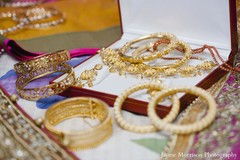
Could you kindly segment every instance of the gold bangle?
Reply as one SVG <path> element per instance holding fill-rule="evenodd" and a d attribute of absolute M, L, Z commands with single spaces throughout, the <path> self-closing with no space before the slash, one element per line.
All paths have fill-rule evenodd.
<path fill-rule="evenodd" d="M 181 87 L 177 88 L 174 88 L 166 90 L 164 90 L 161 92 L 156 94 L 152 99 L 148 106 L 148 115 L 155 127 L 156 127 L 160 130 L 164 130 L 177 134 L 188 134 L 200 131 L 210 125 L 214 119 L 216 115 L 216 103 L 212 95 L 206 91 L 200 88 L 196 87 Z M 158 102 L 159 101 L 160 101 L 164 98 L 175 94 L 179 92 L 183 92 L 192 94 L 198 96 L 206 101 L 208 105 L 208 111 L 204 118 L 192 124 L 181 125 L 179 124 L 171 124 L 159 118 L 155 111 L 155 108 Z"/>
<path fill-rule="evenodd" d="M 142 83 L 129 88 L 123 92 L 123 93 L 118 96 L 114 104 L 114 113 L 116 121 L 123 129 L 128 130 L 133 132 L 142 133 L 146 133 L 153 132 L 158 130 L 155 126 L 151 125 L 147 125 L 143 126 L 144 125 L 138 125 L 140 126 L 130 124 L 124 120 L 121 114 L 121 108 L 123 103 L 127 98 L 130 94 L 143 89 L 149 89 L 154 91 L 158 91 L 164 89 L 164 87 L 158 83 Z M 180 104 L 179 99 L 175 96 L 174 95 L 172 99 L 173 105 L 170 112 L 169 113 L 163 120 L 163 121 L 168 122 L 170 122 L 174 120 L 175 119 L 179 112 Z"/>
<path fill-rule="evenodd" d="M 33 28 L 38 28 L 36 29 L 50 27 L 58 25 L 64 22 L 65 20 L 65 16 L 64 18 L 63 12 L 62 14 L 59 10 L 56 14 L 51 17 L 47 18 L 49 17 L 43 18 L 45 19 L 30 21 L 32 22 L 28 24 L 24 27 Z"/>
<path fill-rule="evenodd" d="M 42 66 L 36 70 L 33 70 L 30 72 L 20 76 L 17 80 L 16 83 L 16 88 L 19 95 L 23 98 L 29 100 L 37 100 L 41 98 L 45 98 L 62 92 L 72 85 L 75 81 L 75 75 L 72 67 L 65 63 L 60 64 L 51 66 Z M 52 73 L 54 73 L 55 72 L 64 72 L 69 74 L 65 77 L 65 78 L 58 82 L 41 87 L 35 88 L 25 88 L 26 85 L 32 81 L 36 79 Z"/>
<path fill-rule="evenodd" d="M 95 147 L 102 143 L 109 138 L 112 134 L 112 121 L 111 116 L 108 110 L 108 105 L 104 102 L 100 100 L 95 98 L 85 97 L 78 97 L 74 98 L 70 98 L 62 101 L 56 104 L 47 110 L 44 117 L 43 122 L 44 126 L 51 132 L 58 137 L 62 144 L 71 150 L 79 150 L 91 148 Z M 68 131 L 70 132 L 58 130 L 54 126 L 63 121 L 75 117 L 89 117 L 93 119 L 99 119 L 100 124 L 88 130 L 80 131 Z"/>
<path fill-rule="evenodd" d="M 30 60 L 24 61 L 25 62 L 20 62 L 14 65 L 14 70 L 15 70 L 17 74 L 21 75 L 26 74 L 30 72 L 38 70 L 38 69 L 43 67 L 55 65 L 59 63 L 65 62 L 69 60 L 70 60 L 70 53 L 66 50 L 61 50 L 63 51 L 59 51 L 42 55 L 36 57 Z"/>
<path fill-rule="evenodd" d="M 118 50 L 118 53 L 120 57 L 123 61 L 134 63 L 136 63 L 148 61 L 152 60 L 156 58 L 160 58 L 165 55 L 166 55 L 177 47 L 177 39 L 175 35 L 168 33 L 152 33 L 154 34 L 149 34 L 149 35 L 138 38 L 126 43 L 123 47 Z M 137 57 L 129 56 L 125 55 L 128 50 L 129 50 L 131 45 L 138 42 L 149 39 L 155 39 L 153 38 L 163 39 L 167 39 L 169 40 L 169 44 L 163 49 L 159 51 L 154 52 L 154 54 Z M 154 44 L 155 43 L 149 43 L 144 46 L 146 46 L 151 48 Z M 138 50 L 140 53 L 142 48 L 142 47 L 141 46 Z"/>
<path fill-rule="evenodd" d="M 150 68 L 154 68 L 158 70 L 163 70 L 171 68 L 176 68 L 182 65 L 186 64 L 191 57 L 192 55 L 192 51 L 189 45 L 183 41 L 178 40 L 177 43 L 177 47 L 178 47 L 182 48 L 185 54 L 184 53 L 184 57 L 178 60 L 172 64 L 161 66 L 150 66 Z M 147 45 L 144 45 L 142 46 L 137 49 L 132 53 L 133 57 L 139 56 L 142 52 L 147 51 L 151 49 L 152 49 L 153 46 L 152 45 L 150 49 L 149 47 L 151 46 Z M 157 51 L 153 51 L 153 53 L 155 52 Z"/>

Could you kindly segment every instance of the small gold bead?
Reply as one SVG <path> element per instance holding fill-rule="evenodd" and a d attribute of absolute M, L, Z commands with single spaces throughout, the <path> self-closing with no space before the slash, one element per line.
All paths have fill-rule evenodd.
<path fill-rule="evenodd" d="M 103 66 L 104 65 L 98 64 L 97 63 L 94 67 L 94 69 L 99 70 L 101 70 Z"/>
<path fill-rule="evenodd" d="M 14 103 L 16 103 L 19 99 L 18 95 L 16 94 L 14 94 L 10 96 L 11 101 Z"/>
<path fill-rule="evenodd" d="M 42 128 L 43 126 L 43 119 L 41 118 L 39 118 L 35 120 L 35 124 L 39 127 Z"/>

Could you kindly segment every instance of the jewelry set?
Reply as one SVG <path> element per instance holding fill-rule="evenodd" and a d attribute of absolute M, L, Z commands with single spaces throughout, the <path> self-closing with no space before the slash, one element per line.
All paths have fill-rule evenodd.
<path fill-rule="evenodd" d="M 145 133 L 154 132 L 162 130 L 177 134 L 189 134 L 203 130 L 213 122 L 216 114 L 216 103 L 212 95 L 203 89 L 196 87 L 190 87 L 168 88 L 158 83 L 149 82 L 151 83 L 142 83 L 129 88 L 118 96 L 114 104 L 114 116 L 117 123 L 120 127 L 126 130 L 139 133 Z M 73 98 L 70 98 L 59 102 L 55 104 L 47 110 L 43 119 L 38 119 L 37 121 L 40 127 L 44 127 L 58 138 L 62 145 L 73 151 L 96 147 L 108 139 L 112 134 L 112 122 L 111 115 L 109 112 L 107 104 L 101 100 L 90 97 L 77 97 Z M 125 120 L 121 114 L 121 107 L 130 94 L 143 89 L 149 89 L 157 91 L 151 99 L 148 105 L 148 115 L 153 125 L 141 125 L 137 126 L 129 123 Z M 187 124 L 183 125 L 170 123 L 178 116 L 180 108 L 180 103 L 179 99 L 175 94 L 180 92 L 188 93 L 199 97 L 205 101 L 208 106 L 208 110 L 205 116 L 199 121 L 192 124 Z M 64 131 L 56 128 L 56 125 L 68 119 L 75 118 L 80 118 L 86 118 L 97 119 L 100 123 L 94 126 L 89 129 L 76 131 Z M 162 119 L 158 117 L 155 111 L 157 104 L 171 95 L 172 106 L 171 110 L 167 116 Z"/>
<path fill-rule="evenodd" d="M 100 50 L 99 53 L 103 64 L 109 67 L 109 71 L 112 72 L 118 71 L 119 75 L 129 73 L 141 78 L 146 77 L 144 78 L 150 77 L 153 79 L 157 79 L 161 76 L 173 76 L 177 75 L 190 77 L 193 76 L 200 75 L 202 71 L 210 70 L 217 65 L 223 70 L 233 72 L 239 72 L 239 68 L 235 68 L 224 62 L 215 47 L 205 45 L 201 48 L 192 50 L 187 43 L 179 40 L 173 34 L 167 33 L 154 33 L 133 40 L 127 43 L 121 48 L 114 50 L 109 48 Z M 70 56 L 68 51 L 58 51 L 58 52 L 47 54 L 43 56 L 39 56 L 33 59 L 15 64 L 14 67 L 19 77 L 16 83 L 18 93 L 24 98 L 30 100 L 35 100 L 51 96 L 62 92 L 72 85 L 80 87 L 84 87 L 87 83 L 88 87 L 92 87 L 98 73 L 97 71 L 102 69 L 103 65 L 101 64 L 96 64 L 93 68 L 82 72 L 79 77 L 75 77 L 73 69 L 68 64 L 64 63 L 69 60 Z M 48 85 L 48 86 L 36 88 L 25 88 L 33 80 L 55 72 L 63 72 L 69 75 L 59 82 Z M 202 52 L 206 49 L 208 49 L 212 57 L 214 62 L 208 60 L 203 62 L 204 63 L 194 66 L 186 64 L 192 59 L 202 60 L 203 58 L 191 56 Z M 152 39 L 158 39 L 154 41 L 146 43 L 133 51 L 131 56 L 126 54 L 133 44 L 146 40 L 150 40 Z M 153 61 L 157 59 L 168 60 L 176 60 L 173 64 L 161 65 L 157 64 L 151 65 L 150 61 Z M 174 50 L 177 50 L 184 53 L 183 58 L 175 57 L 163 57 Z M 217 60 L 218 57 L 222 63 L 221 66 Z M 146 52 L 150 52 L 147 54 L 142 54 Z"/>
<path fill-rule="evenodd" d="M 216 104 L 213 97 L 209 93 L 202 89 L 197 87 L 188 87 L 168 88 L 160 83 L 151 82 L 140 84 L 129 88 L 118 96 L 114 104 L 114 116 L 120 127 L 127 130 L 140 133 L 145 133 L 163 130 L 176 134 L 189 134 L 200 131 L 210 125 L 214 119 L 216 114 Z M 104 65 L 108 66 L 110 72 L 118 71 L 119 75 L 130 73 L 142 77 L 150 77 L 157 80 L 160 76 L 172 76 L 176 75 L 185 76 L 194 76 L 199 75 L 201 71 L 210 70 L 214 67 L 219 64 L 215 56 L 215 53 L 219 59 L 223 60 L 220 56 L 215 48 L 207 45 L 197 49 L 193 50 L 185 42 L 178 40 L 173 34 L 165 33 L 154 33 L 131 41 L 127 43 L 121 48 L 115 50 L 111 49 L 103 49 L 99 51 L 100 56 Z M 96 147 L 110 137 L 112 133 L 112 120 L 106 103 L 98 99 L 90 97 L 78 97 L 67 99 L 56 104 L 47 110 L 43 120 L 39 119 L 37 122 L 43 126 L 52 133 L 57 136 L 62 145 L 72 150 L 86 149 Z M 66 63 L 70 58 L 69 51 L 60 51 L 53 53 L 47 54 L 33 59 L 15 64 L 14 68 L 19 77 L 16 83 L 16 87 L 19 94 L 22 97 L 29 100 L 35 100 L 57 94 L 62 92 L 72 85 L 83 87 L 85 85 L 92 87 L 98 70 L 102 70 L 103 64 L 97 64 L 91 69 L 83 71 L 80 76 L 76 78 L 72 67 Z M 124 102 L 130 94 L 144 89 L 150 91 L 151 98 L 148 107 L 147 114 L 153 124 L 142 126 L 136 126 L 125 121 L 121 114 L 121 109 Z M 208 110 L 205 116 L 199 121 L 192 124 L 187 124 L 183 125 L 170 123 L 175 120 L 180 110 L 180 101 L 176 94 L 180 92 L 191 94 L 204 100 L 208 106 Z M 74 131 L 68 132 L 59 130 L 55 126 L 65 120 L 76 117 L 96 119 L 100 121 L 100 123 L 88 130 Z M 34 80 L 55 72 L 63 72 L 67 74 L 61 80 L 43 87 L 32 88 L 28 88 L 28 84 Z M 171 96 L 172 107 L 168 115 L 161 120 L 155 110 L 156 106 Z M 209 50 L 214 62 L 210 61 L 205 61 L 201 64 L 195 66 L 191 66 L 187 64 L 191 59 L 202 60 L 204 59 L 192 55 L 202 53 L 205 49 Z M 151 40 L 158 39 L 151 42 L 146 43 L 133 51 L 131 57 L 127 54 L 134 44 L 146 40 Z M 161 65 L 157 64 L 151 65 L 150 61 L 154 61 L 159 59 L 164 60 L 176 60 L 173 64 Z M 182 58 L 176 57 L 164 57 L 174 50 L 178 50 L 184 54 Z M 232 67 L 228 66 L 225 62 L 219 67 L 225 70 L 232 71 L 238 71 Z"/>
<path fill-rule="evenodd" d="M 11 19 L 15 24 L 14 26 L 6 28 L 7 29 L 0 29 L 0 34 L 6 35 L 6 34 L 21 30 L 27 28 L 36 28 L 36 29 L 49 27 L 58 25 L 59 24 L 63 23 L 65 19 L 63 14 L 60 11 L 53 7 L 31 7 L 33 8 L 21 9 L 13 11 L 3 12 L 0 13 L 0 19 Z"/>
<path fill-rule="evenodd" d="M 188 44 L 184 42 L 177 39 L 173 34 L 167 33 L 155 33 L 149 35 L 138 38 L 126 43 L 122 48 L 116 49 L 101 49 L 100 53 L 103 63 L 109 67 L 110 72 L 118 71 L 119 75 L 129 73 L 138 76 L 139 74 L 141 78 L 146 77 L 150 77 L 156 79 L 160 77 L 179 75 L 185 77 L 189 77 L 193 76 L 200 75 L 202 71 L 210 70 L 217 65 L 211 61 L 205 61 L 201 64 L 194 66 L 187 63 L 192 59 L 203 60 L 200 58 L 194 57 L 192 58 L 193 51 Z M 139 47 L 129 55 L 126 54 L 130 49 L 132 45 L 138 42 L 151 39 L 154 40 Z M 180 51 L 184 54 L 182 58 L 171 58 L 163 57 L 174 51 L 175 49 Z M 151 65 L 153 61 L 156 61 L 160 59 L 165 61 L 168 60 L 176 60 L 173 64 L 160 65 L 163 61 Z M 161 44 L 167 44 L 163 47 L 161 47 Z M 146 52 L 150 52 L 147 55 Z"/>

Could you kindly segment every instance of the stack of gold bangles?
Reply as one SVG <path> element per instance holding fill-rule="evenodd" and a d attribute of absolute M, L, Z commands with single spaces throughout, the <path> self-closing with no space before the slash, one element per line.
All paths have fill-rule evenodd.
<path fill-rule="evenodd" d="M 48 97 L 62 92 L 72 85 L 75 81 L 75 75 L 73 69 L 68 63 L 64 63 L 70 59 L 70 55 L 68 51 L 59 51 L 52 53 L 43 55 L 27 61 L 21 62 L 18 63 L 14 65 L 14 68 L 16 72 L 19 76 L 16 82 L 16 88 L 18 93 L 21 97 L 26 99 L 29 100 L 39 100 L 37 99 Z M 65 78 L 58 82 L 41 87 L 31 88 L 27 88 L 27 86 L 30 82 L 34 80 L 50 74 L 55 73 L 56 72 L 61 72 L 69 74 L 65 77 Z"/>
<path fill-rule="evenodd" d="M 110 72 L 118 71 L 120 75 L 127 73 L 135 75 L 140 75 L 142 78 L 145 77 L 159 78 L 159 76 L 172 76 L 176 75 L 192 77 L 191 76 L 201 75 L 201 71 L 207 70 L 211 70 L 216 64 L 211 61 L 205 61 L 201 64 L 194 66 L 186 64 L 192 59 L 192 54 L 193 54 L 192 50 L 188 44 L 182 41 L 177 39 L 173 34 L 167 33 L 154 33 L 146 36 L 141 37 L 128 42 L 122 47 L 118 49 L 103 49 L 99 52 L 102 59 L 103 63 L 109 67 Z M 164 57 L 173 51 L 177 49 L 184 53 L 184 56 L 181 58 L 167 58 L 172 60 L 177 60 L 173 64 L 159 65 L 160 64 L 155 65 L 151 65 L 151 62 L 161 59 L 163 60 L 168 59 Z M 133 51 L 131 56 L 127 55 L 128 52 L 133 44 L 146 40 L 153 40 L 150 42 L 146 43 Z M 159 40 L 164 42 L 168 43 L 159 43 Z M 163 47 L 159 44 L 167 44 Z M 202 60 L 202 58 L 196 58 L 194 59 Z M 151 52 L 147 55 L 146 52 Z"/>

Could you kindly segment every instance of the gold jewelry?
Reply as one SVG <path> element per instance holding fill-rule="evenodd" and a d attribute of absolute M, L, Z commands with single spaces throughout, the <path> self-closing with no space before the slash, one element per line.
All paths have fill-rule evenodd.
<path fill-rule="evenodd" d="M 93 81 L 95 80 L 95 76 L 97 76 L 98 72 L 97 74 L 97 70 L 101 70 L 103 66 L 100 64 L 96 64 L 93 69 L 89 70 L 86 70 L 82 72 L 78 78 L 76 78 L 75 85 L 76 86 L 82 87 L 87 83 L 89 87 L 92 87 L 93 85 Z"/>
<path fill-rule="evenodd" d="M 72 85 L 75 81 L 75 75 L 72 67 L 65 63 L 61 63 L 63 64 L 59 64 L 50 66 L 49 64 L 46 66 L 41 65 L 41 67 L 37 68 L 35 68 L 29 72 L 24 74 L 25 75 L 20 75 L 16 82 L 16 88 L 19 95 L 23 98 L 29 100 L 37 100 L 41 98 L 45 98 L 62 92 Z M 26 85 L 32 81 L 36 79 L 52 73 L 54 73 L 55 72 L 64 72 L 69 74 L 65 77 L 65 78 L 58 82 L 50 84 L 46 86 L 35 88 L 25 88 Z"/>
<path fill-rule="evenodd" d="M 167 33 L 155 33 L 151 34 L 138 38 L 126 43 L 123 47 L 118 50 L 118 53 L 121 59 L 124 61 L 132 63 L 136 63 L 148 61 L 158 58 L 160 58 L 165 55 L 166 55 L 177 47 L 177 38 L 173 34 Z M 131 45 L 132 45 L 138 42 L 149 39 L 155 39 L 153 38 L 162 39 L 167 39 L 169 40 L 169 44 L 166 47 L 159 51 L 157 51 L 152 54 L 139 57 L 129 56 L 126 55 L 126 52 L 130 49 Z M 151 47 L 155 44 L 153 43 L 149 43 L 145 45 L 144 46 L 143 48 L 141 47 L 138 48 L 138 52 L 141 52 L 141 49 L 145 50 L 145 48 L 153 48 Z"/>
<path fill-rule="evenodd" d="M 48 16 L 48 15 L 43 18 L 38 20 L 38 19 L 30 21 L 31 22 L 24 27 L 28 28 L 37 28 L 37 29 L 49 27 L 55 26 L 60 24 L 64 22 L 65 20 L 64 14 L 61 12 L 55 9 L 55 10 L 56 11 L 51 13 L 53 14 Z"/>
<path fill-rule="evenodd" d="M 0 2 L 0 6 L 3 7 L 27 7 L 37 5 L 43 3 L 45 1 L 47 0 L 36 0 L 32 1 L 26 0 L 17 1 L 11 0 L 13 1 L 9 0 L 4 0 Z"/>
<path fill-rule="evenodd" d="M 13 11 L 12 13 L 10 12 L 6 12 L 9 14 L 7 14 L 8 16 L 6 17 L 11 17 L 13 20 L 18 22 L 22 21 L 26 21 L 27 18 L 30 22 L 31 22 L 40 20 L 53 17 L 61 13 L 60 12 L 60 11 L 53 7 L 35 7 L 31 8 L 22 10 Z"/>
<path fill-rule="evenodd" d="M 51 132 L 58 137 L 62 144 L 71 150 L 79 150 L 91 148 L 95 147 L 102 143 L 109 138 L 112 134 L 112 121 L 111 116 L 108 110 L 108 105 L 104 102 L 100 100 L 95 98 L 85 97 L 78 97 L 76 98 L 70 98 L 62 101 L 56 104 L 47 110 L 43 122 L 44 126 Z M 57 129 L 54 126 L 63 121 L 75 117 L 89 117 L 93 119 L 99 119 L 100 124 L 88 130 L 80 131 L 70 131 L 68 132 Z"/>
<path fill-rule="evenodd" d="M 59 51 L 51 53 L 38 56 L 30 60 L 26 61 L 20 62 L 14 65 L 14 68 L 17 74 L 21 75 L 26 74 L 30 72 L 33 72 L 39 70 L 39 68 L 44 68 L 42 67 L 50 66 L 50 67 L 59 63 L 65 62 L 69 60 L 70 60 L 70 53 L 66 50 L 62 50 L 64 51 Z"/>
<path fill-rule="evenodd" d="M 178 61 L 172 64 L 167 65 L 163 66 L 151 66 L 147 64 L 143 63 L 132 63 L 126 62 L 121 59 L 117 53 L 117 50 L 114 50 L 109 48 L 105 49 L 101 49 L 99 53 L 103 63 L 104 64 L 109 67 L 109 71 L 112 72 L 118 71 L 119 75 L 121 75 L 127 73 L 133 74 L 137 76 L 140 74 L 141 78 L 146 77 L 150 77 L 154 79 L 160 78 L 158 77 L 161 76 L 171 76 L 178 75 L 184 77 L 190 77 L 198 75 L 201 75 L 201 71 L 205 71 L 210 70 L 217 65 L 214 62 L 210 61 L 204 61 L 203 63 L 196 66 L 190 65 L 183 65 L 191 58 L 192 52 L 192 51 L 187 44 L 181 41 L 179 41 L 182 50 L 186 52 L 184 58 L 178 59 Z M 144 49 L 147 49 L 146 45 Z"/>
<path fill-rule="evenodd" d="M 65 19 L 63 13 L 56 9 L 57 8 L 49 7 L 33 7 L 35 8 L 23 9 L 16 11 L 12 11 L 4 12 L 0 14 L 0 18 L 10 18 L 16 23 L 14 26 L 4 29 L 0 29 L 0 33 L 4 35 L 12 32 L 26 28 L 41 28 L 54 26 L 64 22 Z"/>
<path fill-rule="evenodd" d="M 144 72 L 143 70 L 143 74 L 148 76 L 162 74 L 160 75 L 167 76 L 172 76 L 178 74 L 183 77 L 189 77 L 198 75 L 202 75 L 201 74 L 200 70 L 210 70 L 216 65 L 214 62 L 210 61 L 205 61 L 201 64 L 196 66 L 189 65 L 183 66 L 185 64 L 191 59 L 193 52 L 193 51 L 188 44 L 182 41 L 178 40 L 177 43 L 178 47 L 176 49 L 182 51 L 180 52 L 184 52 L 184 57 L 182 58 L 171 58 L 174 60 L 178 60 L 172 64 L 161 66 L 148 66 L 148 67 Z M 157 46 L 154 44 L 159 42 L 159 40 L 153 44 L 152 48 L 148 48 L 151 46 L 146 45 L 142 46 L 137 49 L 132 53 L 133 57 L 139 56 L 143 52 L 151 50 L 153 50 L 153 53 L 156 49 L 157 51 Z M 193 54 L 196 54 L 198 50 L 193 50 L 196 52 Z M 200 60 L 199 57 L 198 60 Z"/>
<path fill-rule="evenodd" d="M 142 133 L 146 133 L 153 132 L 159 130 L 154 126 L 152 125 L 138 126 L 130 124 L 124 120 L 121 114 L 121 109 L 124 102 L 130 94 L 143 89 L 150 89 L 151 91 L 155 90 L 158 91 L 166 88 L 163 87 L 163 86 L 158 83 L 142 83 L 129 88 L 119 95 L 116 100 L 114 104 L 114 116 L 116 120 L 116 121 L 123 129 L 128 130 L 133 132 Z M 175 119 L 179 112 L 179 108 L 180 104 L 179 99 L 175 96 L 174 95 L 172 99 L 173 105 L 170 112 L 169 113 L 163 120 L 163 121 L 168 122 L 170 122 L 174 120 Z"/>
<path fill-rule="evenodd" d="M 182 41 L 178 40 L 177 43 L 177 47 L 178 45 L 181 49 L 182 47 L 183 52 L 185 53 L 183 58 L 180 59 L 172 64 L 168 65 L 160 66 L 151 66 L 151 68 L 156 68 L 158 70 L 164 70 L 170 68 L 176 68 L 185 64 L 186 64 L 191 57 L 192 55 L 192 51 L 189 45 L 186 43 Z M 153 48 L 154 43 L 152 46 L 146 45 L 144 45 L 140 47 L 137 49 L 132 53 L 133 57 L 137 57 L 141 54 L 143 53 L 141 52 L 149 51 L 147 50 L 153 49 Z M 154 52 L 153 50 L 153 54 L 157 51 L 158 52 L 157 50 L 155 51 Z"/>
<path fill-rule="evenodd" d="M 216 103 L 212 95 L 206 91 L 198 87 L 181 87 L 177 88 L 167 89 L 159 93 L 156 93 L 155 95 L 150 102 L 148 106 L 148 112 L 147 110 L 148 115 L 155 127 L 156 127 L 160 130 L 165 130 L 175 134 L 188 134 L 200 131 L 202 130 L 212 123 L 216 115 Z M 198 96 L 206 101 L 209 107 L 208 111 L 204 118 L 192 124 L 181 125 L 175 124 L 171 124 L 165 121 L 161 120 L 158 116 L 155 111 L 155 108 L 158 102 L 162 100 L 164 98 L 175 94 L 179 92 L 183 92 L 192 94 L 196 96 Z"/>

